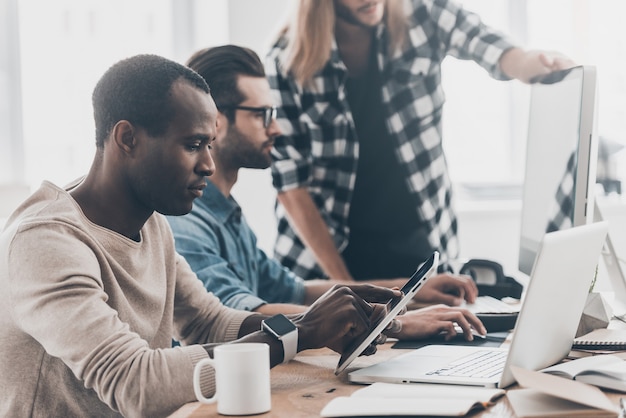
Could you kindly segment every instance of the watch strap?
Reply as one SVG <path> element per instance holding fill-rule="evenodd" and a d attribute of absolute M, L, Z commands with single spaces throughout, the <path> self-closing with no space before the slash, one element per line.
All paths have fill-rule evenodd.
<path fill-rule="evenodd" d="M 298 341 L 298 331 L 296 327 L 294 330 L 282 336 L 279 340 L 282 340 L 284 355 L 283 359 L 283 363 L 287 363 L 297 355 Z"/>

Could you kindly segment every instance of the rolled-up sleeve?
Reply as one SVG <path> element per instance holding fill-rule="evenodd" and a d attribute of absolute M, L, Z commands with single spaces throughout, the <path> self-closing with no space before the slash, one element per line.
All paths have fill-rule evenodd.
<path fill-rule="evenodd" d="M 484 24 L 479 15 L 465 9 L 455 1 L 445 0 L 433 0 L 421 2 L 428 9 L 428 15 L 437 27 L 437 36 L 443 41 L 441 45 L 446 48 L 443 55 L 448 54 L 457 58 L 467 60 L 472 60 L 482 67 L 495 79 L 504 80 L 510 79 L 499 68 L 499 60 L 503 53 L 517 45 L 512 38 L 502 32 Z"/>

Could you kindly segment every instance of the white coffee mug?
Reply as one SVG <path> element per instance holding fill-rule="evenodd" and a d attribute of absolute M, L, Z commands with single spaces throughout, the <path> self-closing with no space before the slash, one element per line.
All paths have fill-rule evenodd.
<path fill-rule="evenodd" d="M 200 361 L 195 366 L 193 378 L 194 391 L 198 401 L 207 404 L 217 402 L 217 412 L 226 415 L 245 415 L 265 413 L 271 409 L 270 366 L 269 346 L 264 343 L 242 343 L 238 344 L 227 344 L 214 347 L 214 359 L 207 358 Z M 215 370 L 216 391 L 213 397 L 207 398 L 203 395 L 200 386 L 200 377 L 202 368 L 210 364 Z"/>

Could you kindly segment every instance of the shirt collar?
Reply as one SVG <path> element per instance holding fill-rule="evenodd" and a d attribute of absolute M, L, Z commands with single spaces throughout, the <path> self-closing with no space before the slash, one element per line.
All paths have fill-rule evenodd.
<path fill-rule="evenodd" d="M 219 220 L 225 222 L 234 216 L 236 219 L 241 217 L 241 208 L 232 196 L 226 198 L 217 187 L 209 180 L 201 198 L 199 199 L 201 204 L 207 206 L 211 213 Z"/>

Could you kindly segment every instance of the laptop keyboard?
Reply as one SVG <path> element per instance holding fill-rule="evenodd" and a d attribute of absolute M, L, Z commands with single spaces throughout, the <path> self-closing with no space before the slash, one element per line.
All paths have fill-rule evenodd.
<path fill-rule="evenodd" d="M 473 313 L 512 313 L 519 312 L 519 306 L 513 306 L 503 301 L 493 297 L 484 295 L 476 298 L 475 303 L 471 304 L 465 304 L 465 308 L 469 310 Z"/>
<path fill-rule="evenodd" d="M 499 375 L 503 371 L 507 355 L 506 351 L 481 350 L 461 358 L 439 369 L 426 373 L 429 375 L 434 375 L 460 377 L 469 377 L 488 378 Z"/>

